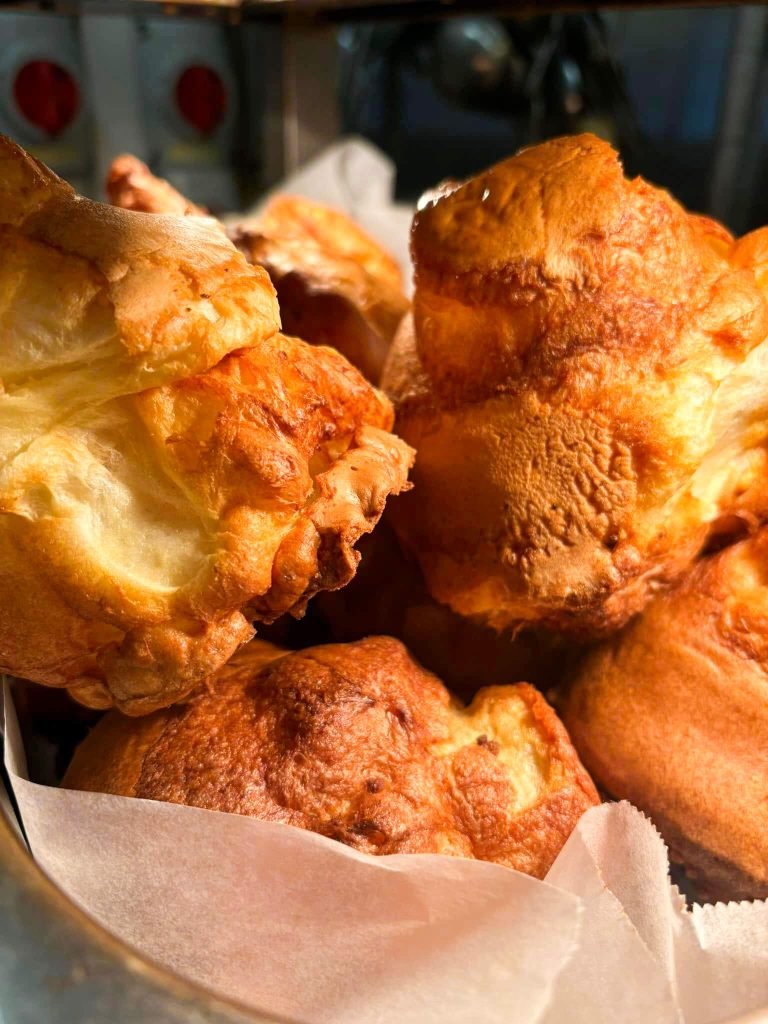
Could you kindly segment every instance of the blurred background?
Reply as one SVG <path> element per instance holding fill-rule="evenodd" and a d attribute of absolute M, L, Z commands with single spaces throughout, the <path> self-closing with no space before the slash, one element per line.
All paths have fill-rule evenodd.
<path fill-rule="evenodd" d="M 0 127 L 85 192 L 99 197 L 106 165 L 117 152 L 133 151 L 195 200 L 218 211 L 246 206 L 268 187 L 340 135 L 357 134 L 371 140 L 395 161 L 397 199 L 410 202 L 442 177 L 465 177 L 536 139 L 589 129 L 619 146 L 627 169 L 671 189 L 687 206 L 716 215 L 739 233 L 768 220 L 768 199 L 762 186 L 768 153 L 768 9 L 760 6 L 681 8 L 639 7 L 521 15 L 515 4 L 470 4 L 464 9 L 425 2 L 329 4 L 284 0 L 257 3 L 169 4 L 84 2 L 7 4 L 0 8 Z"/>

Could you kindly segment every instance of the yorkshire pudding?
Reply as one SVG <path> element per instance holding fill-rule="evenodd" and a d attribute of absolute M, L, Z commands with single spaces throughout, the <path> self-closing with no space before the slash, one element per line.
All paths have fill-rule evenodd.
<path fill-rule="evenodd" d="M 616 152 L 595 137 L 584 135 L 535 145 L 462 185 L 445 186 L 423 201 L 413 223 L 412 244 L 416 286 L 413 308 L 390 352 L 382 383 L 395 403 L 397 431 L 418 450 L 413 492 L 393 513 L 400 536 L 419 560 L 433 596 L 462 613 L 499 628 L 532 622 L 595 634 L 617 628 L 642 606 L 655 589 L 681 575 L 713 531 L 732 513 L 762 516 L 768 511 L 765 439 L 768 435 L 768 230 L 735 241 L 719 224 L 686 211 L 667 194 L 640 179 L 625 180 Z"/>
<path fill-rule="evenodd" d="M 461 707 L 436 678 L 421 669 L 397 640 L 377 636 L 354 644 L 316 647 L 289 654 L 257 640 L 246 646 L 211 682 L 211 689 L 186 703 L 136 721 L 112 712 L 103 719 L 80 746 L 62 784 L 70 788 L 174 802 L 277 821 L 315 831 L 369 853 L 443 853 L 494 861 L 543 878 L 582 813 L 599 800 L 553 710 L 528 684 L 482 689 L 468 709 Z"/>
<path fill-rule="evenodd" d="M 355 541 L 375 525 L 388 495 L 405 487 L 411 450 L 391 434 L 392 408 L 338 353 L 282 336 L 274 290 L 265 271 L 249 265 L 214 224 L 198 219 L 130 213 L 79 198 L 64 181 L 0 136 L 0 311 L 3 333 L 0 406 L 0 669 L 70 691 L 86 704 L 138 714 L 169 703 L 193 689 L 253 634 L 251 619 L 271 620 L 285 611 L 300 614 L 313 593 L 347 583 L 356 565 Z"/>
<path fill-rule="evenodd" d="M 578 751 L 598 784 L 614 797 L 628 799 L 651 816 L 669 845 L 672 856 L 684 864 L 703 894 L 717 900 L 768 898 L 768 573 L 768 527 L 756 535 L 702 561 L 678 588 L 654 599 L 623 633 L 599 646 L 583 665 L 564 699 L 564 718 Z"/>

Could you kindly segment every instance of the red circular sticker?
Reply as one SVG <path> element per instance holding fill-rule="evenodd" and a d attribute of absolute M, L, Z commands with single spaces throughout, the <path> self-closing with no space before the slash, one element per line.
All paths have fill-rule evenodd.
<path fill-rule="evenodd" d="M 78 86 L 72 75 L 58 64 L 44 59 L 27 62 L 18 72 L 14 82 L 14 96 L 16 104 L 25 119 L 50 136 L 56 136 L 69 126 L 76 116 L 80 105 L 80 96 Z"/>
<path fill-rule="evenodd" d="M 177 81 L 175 92 L 177 105 L 182 117 L 202 135 L 209 135 L 219 126 L 226 112 L 228 100 L 226 88 L 221 77 L 214 69 L 201 65 L 192 65 L 182 72 Z"/>

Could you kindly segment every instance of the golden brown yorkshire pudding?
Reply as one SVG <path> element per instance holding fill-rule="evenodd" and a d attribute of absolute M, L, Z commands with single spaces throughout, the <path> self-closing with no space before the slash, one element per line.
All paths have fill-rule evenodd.
<path fill-rule="evenodd" d="M 564 701 L 564 717 L 574 742 L 597 783 L 613 796 L 629 799 L 653 818 L 670 846 L 673 857 L 683 862 L 706 894 L 716 899 L 768 898 L 768 534 L 765 527 L 757 535 L 700 562 L 679 588 L 653 600 L 623 633 L 599 646 L 578 674 Z"/>
<path fill-rule="evenodd" d="M 316 591 L 343 585 L 353 575 L 357 557 L 351 545 L 377 522 L 387 496 L 404 488 L 412 452 L 390 433 L 392 407 L 338 353 L 281 336 L 274 290 L 264 270 L 250 266 L 216 227 L 201 220 L 130 213 L 87 201 L 8 140 L 0 137 L 0 312 L 2 327 L 0 418 L 0 668 L 48 685 L 67 686 L 83 703 L 139 714 L 179 699 L 219 667 L 253 633 L 251 619 L 270 620 L 285 611 L 299 614 Z"/>
<path fill-rule="evenodd" d="M 250 262 L 265 267 L 277 290 L 284 330 L 316 344 L 330 345 L 344 354 L 370 380 L 377 384 L 390 343 L 408 306 L 399 267 L 393 258 L 343 213 L 310 199 L 281 195 L 270 201 L 260 217 L 230 230 L 230 236 Z M 111 203 L 124 208 L 148 212 L 205 215 L 206 211 L 184 199 L 169 183 L 154 176 L 142 162 L 126 154 L 115 160 L 108 175 L 107 190 Z"/>
<path fill-rule="evenodd" d="M 316 647 L 290 654 L 257 641 L 243 648 L 212 682 L 210 691 L 184 704 L 135 721 L 113 712 L 105 717 L 78 749 L 62 784 L 71 788 L 168 801 L 278 821 L 315 831 L 369 853 L 444 853 L 498 862 L 543 878 L 582 813 L 599 799 L 552 708 L 527 683 L 483 689 L 467 709 L 455 702 L 438 679 L 422 670 L 398 641 L 379 636 L 352 644 Z"/>
<path fill-rule="evenodd" d="M 412 320 L 407 318 L 390 353 L 382 383 L 395 402 L 397 431 L 418 450 L 414 491 L 394 513 L 398 531 L 420 562 L 433 595 L 458 611 L 498 627 L 529 621 L 588 632 L 608 631 L 626 621 L 661 583 L 676 578 L 691 561 L 718 520 L 732 511 L 766 514 L 768 379 L 767 230 L 735 242 L 717 223 L 685 212 L 670 196 L 639 179 L 625 180 L 617 155 L 606 143 L 588 135 L 554 140 L 522 152 L 461 186 L 444 188 L 423 203 L 413 223 L 412 244 L 416 287 Z"/>

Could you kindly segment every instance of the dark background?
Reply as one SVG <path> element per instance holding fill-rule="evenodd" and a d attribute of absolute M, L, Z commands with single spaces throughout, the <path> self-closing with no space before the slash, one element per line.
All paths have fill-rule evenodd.
<path fill-rule="evenodd" d="M 365 135 L 386 151 L 397 164 L 397 198 L 410 202 L 439 179 L 469 175 L 530 142 L 563 132 L 593 130 L 619 146 L 627 169 L 671 189 L 688 207 L 715 214 L 740 233 L 768 220 L 768 199 L 765 188 L 768 129 L 768 64 L 766 60 L 768 7 L 649 8 L 519 17 L 477 14 L 444 20 L 334 20 L 331 48 L 308 78 L 318 86 L 317 107 L 302 117 L 327 123 L 330 103 L 338 130 Z M 88 194 L 99 195 L 106 161 L 123 149 L 136 152 L 198 201 L 222 211 L 250 201 L 277 177 L 277 163 L 267 156 L 266 132 L 280 133 L 283 73 L 274 63 L 281 44 L 275 21 L 232 23 L 232 18 L 145 14 L 140 4 L 124 5 L 96 4 L 101 16 L 0 9 L 0 130 L 16 138 Z"/>

